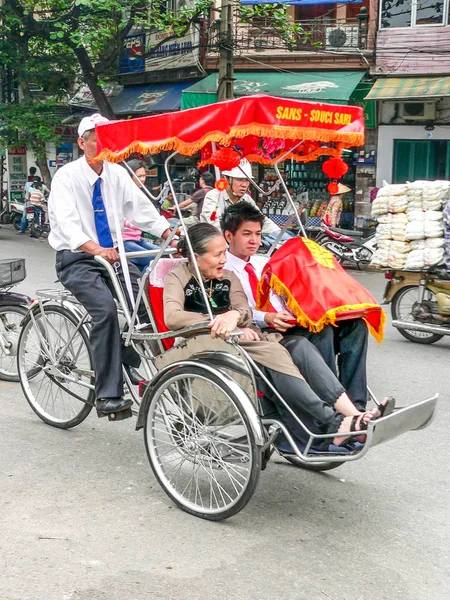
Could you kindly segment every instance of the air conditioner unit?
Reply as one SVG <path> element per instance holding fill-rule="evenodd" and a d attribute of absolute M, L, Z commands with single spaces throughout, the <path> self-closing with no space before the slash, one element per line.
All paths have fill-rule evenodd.
<path fill-rule="evenodd" d="M 326 32 L 325 46 L 332 48 L 343 48 L 347 47 L 358 48 L 358 26 L 346 26 L 344 25 L 340 27 L 326 27 Z"/>
<path fill-rule="evenodd" d="M 406 121 L 433 121 L 436 117 L 436 102 L 404 102 L 400 104 L 399 111 L 399 116 Z"/>

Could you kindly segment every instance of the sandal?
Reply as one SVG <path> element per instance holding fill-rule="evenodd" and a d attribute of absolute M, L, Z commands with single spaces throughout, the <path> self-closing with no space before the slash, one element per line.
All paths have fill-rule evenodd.
<path fill-rule="evenodd" d="M 361 414 L 351 417 L 350 424 L 350 432 L 361 431 L 367 430 L 367 424 L 363 419 L 366 413 Z M 341 446 L 350 442 L 354 440 L 364 444 L 365 438 L 365 434 L 358 437 L 356 436 L 343 437 L 334 438 L 332 444 L 335 446 Z M 335 433 L 347 433 L 344 431 L 339 431 L 339 430 Z M 350 417 L 343 417 L 346 418 L 350 418 Z"/>
<path fill-rule="evenodd" d="M 396 399 L 392 396 L 385 398 L 384 404 L 383 402 L 378 406 L 376 408 L 376 412 L 374 418 L 378 419 L 384 416 L 387 416 L 393 413 L 396 403 Z"/>

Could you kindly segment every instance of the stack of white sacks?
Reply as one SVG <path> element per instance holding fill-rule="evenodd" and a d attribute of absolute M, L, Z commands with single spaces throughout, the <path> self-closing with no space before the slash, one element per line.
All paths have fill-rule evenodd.
<path fill-rule="evenodd" d="M 406 184 L 386 185 L 379 190 L 377 196 L 372 205 L 372 216 L 377 219 L 378 225 L 376 230 L 377 248 L 374 254 L 371 264 L 378 267 L 389 267 L 394 269 L 417 270 L 427 268 L 442 262 L 444 254 L 444 239 L 443 210 L 450 196 L 450 181 L 416 181 Z"/>

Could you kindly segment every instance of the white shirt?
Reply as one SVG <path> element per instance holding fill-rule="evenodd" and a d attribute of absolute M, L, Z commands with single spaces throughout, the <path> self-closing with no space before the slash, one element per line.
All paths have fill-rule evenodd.
<path fill-rule="evenodd" d="M 219 199 L 220 191 L 214 188 L 209 191 L 205 196 L 202 209 L 200 216 L 200 221 L 210 223 L 220 229 L 220 219 L 225 209 L 233 204 L 226 191 L 222 192 L 221 202 L 219 204 Z M 278 226 L 269 218 L 265 216 L 262 228 L 262 235 L 268 235 L 272 233 L 277 234 L 280 230 Z M 246 201 L 259 210 L 258 206 L 249 194 L 244 194 L 238 201 Z M 211 218 L 211 214 L 215 211 L 216 213 L 216 219 L 212 221 Z"/>
<path fill-rule="evenodd" d="M 250 257 L 248 262 L 241 259 L 227 251 L 227 260 L 225 268 L 235 273 L 242 285 L 244 291 L 246 295 L 253 314 L 253 323 L 261 328 L 267 328 L 268 325 L 264 319 L 265 312 L 256 309 L 256 301 L 253 294 L 249 279 L 249 275 L 245 269 L 246 265 L 250 262 L 254 268 L 259 281 L 261 278 L 262 272 L 269 259 L 263 256 L 258 255 L 254 255 Z M 271 292 L 270 297 L 270 302 L 277 312 L 281 312 L 285 308 L 280 298 Z"/>
<path fill-rule="evenodd" d="M 117 243 L 117 238 L 112 207 L 114 202 L 117 211 L 118 221 L 123 227 L 124 217 L 140 229 L 159 237 L 170 227 L 168 221 L 160 215 L 148 198 L 134 183 L 124 168 L 118 165 L 104 161 L 102 173 L 98 176 L 83 157 L 58 169 L 54 177 L 48 205 L 50 226 L 49 243 L 56 250 L 69 250 L 76 251 L 85 243 L 91 241 L 98 243 L 92 202 L 94 186 L 99 176 L 101 180 L 101 188 L 103 200 L 114 245 Z"/>

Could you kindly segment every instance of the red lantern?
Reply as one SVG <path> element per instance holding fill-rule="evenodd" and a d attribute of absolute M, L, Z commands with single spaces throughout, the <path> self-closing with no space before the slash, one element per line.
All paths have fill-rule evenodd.
<path fill-rule="evenodd" d="M 338 193 L 339 189 L 338 183 L 334 182 L 330 182 L 332 183 L 328 184 L 327 189 L 330 194 L 333 195 Z"/>
<path fill-rule="evenodd" d="M 331 179 L 339 179 L 348 172 L 348 165 L 340 158 L 331 158 L 322 164 L 322 168 L 323 172 Z"/>
<path fill-rule="evenodd" d="M 228 185 L 228 181 L 224 178 L 220 178 L 222 179 L 219 179 L 215 182 L 214 187 L 221 192 L 222 192 L 227 189 Z"/>
<path fill-rule="evenodd" d="M 209 161 L 216 166 L 221 170 L 230 170 L 239 165 L 241 158 L 238 152 L 237 152 L 231 148 L 222 148 L 215 152 L 214 152 Z"/>

